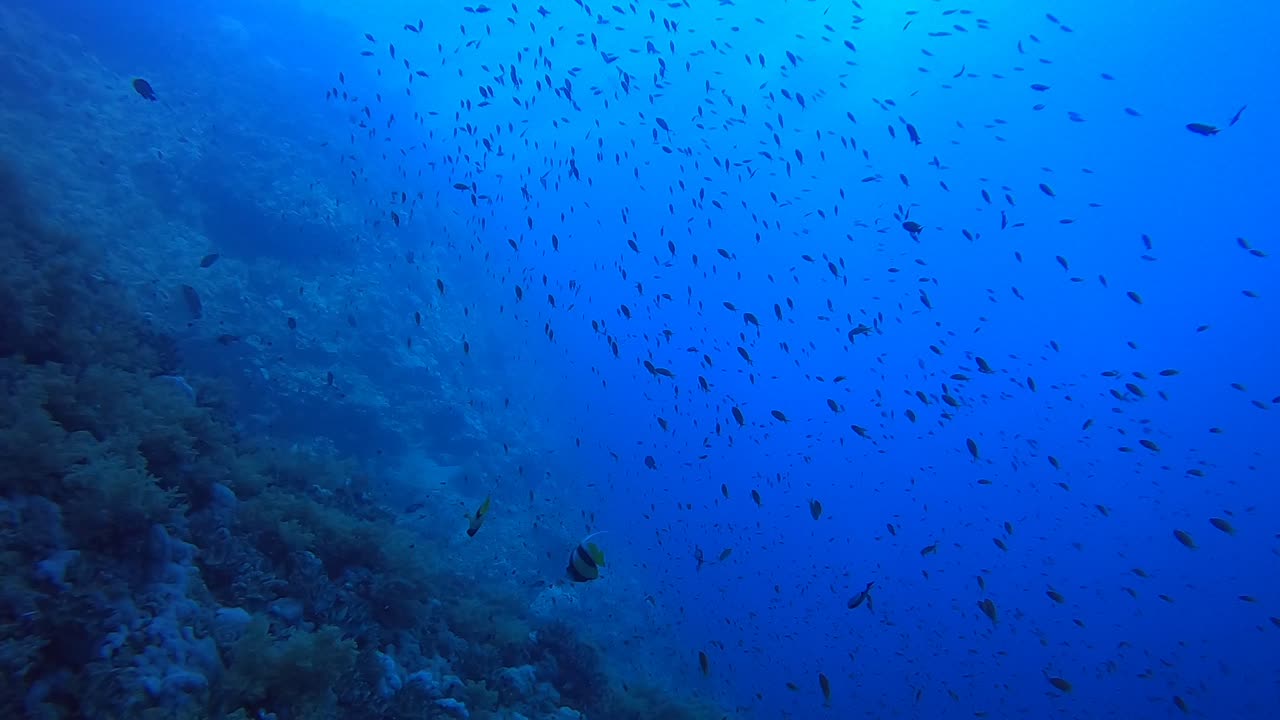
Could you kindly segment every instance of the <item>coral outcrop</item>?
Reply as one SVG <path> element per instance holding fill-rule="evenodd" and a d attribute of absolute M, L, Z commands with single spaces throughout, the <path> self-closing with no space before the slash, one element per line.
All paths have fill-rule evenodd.
<path fill-rule="evenodd" d="M 280 449 L 267 438 L 242 436 L 221 386 L 186 370 L 170 338 L 155 330 L 101 267 L 94 252 L 73 237 L 50 230 L 32 213 L 14 176 L 0 169 L 0 432 L 0 688 L 0 716 L 50 719 L 81 717 L 230 718 L 526 718 L 530 720 L 593 718 L 712 718 L 711 714 L 611 678 L 604 656 L 549 612 L 531 613 L 528 600 L 484 583 L 447 563 L 447 548 L 404 529 L 377 499 L 377 486 L 354 462 L 316 448 Z"/>

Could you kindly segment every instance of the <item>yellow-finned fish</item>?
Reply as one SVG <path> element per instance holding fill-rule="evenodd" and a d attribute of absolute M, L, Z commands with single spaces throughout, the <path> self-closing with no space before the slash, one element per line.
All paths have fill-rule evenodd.
<path fill-rule="evenodd" d="M 466 532 L 468 536 L 474 537 L 483 523 L 485 517 L 491 506 L 491 496 L 487 496 L 484 501 L 471 518 L 469 527 Z"/>
<path fill-rule="evenodd" d="M 590 540 L 604 531 L 586 536 L 569 555 L 567 570 L 568 578 L 574 582 L 586 582 L 600 578 L 600 567 L 605 566 L 605 559 L 604 552 Z"/>

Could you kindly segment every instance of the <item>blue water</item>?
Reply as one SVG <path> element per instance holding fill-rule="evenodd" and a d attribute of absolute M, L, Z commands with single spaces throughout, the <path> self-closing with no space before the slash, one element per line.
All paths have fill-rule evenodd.
<path fill-rule="evenodd" d="M 1280 407 L 1275 192 L 1280 186 L 1280 97 L 1269 85 L 1279 10 L 1271 4 L 776 2 L 497 3 L 283 2 L 8 3 L 3 11 L 0 147 L 48 221 L 102 249 L 102 267 L 182 356 L 172 373 L 220 381 L 238 435 L 269 446 L 323 452 L 356 463 L 373 502 L 460 576 L 530 607 L 568 621 L 603 652 L 613 684 L 647 682 L 741 718 L 1270 718 L 1280 706 Z M 600 580 L 570 586 L 562 558 L 595 531 L 607 558 Z M 474 539 L 462 532 L 485 496 L 494 504 Z M 175 287 L 199 290 L 203 317 L 192 320 Z M 285 701 L 246 710 L 306 716 Z M 129 83 L 144 77 L 159 98 L 148 102 Z"/>

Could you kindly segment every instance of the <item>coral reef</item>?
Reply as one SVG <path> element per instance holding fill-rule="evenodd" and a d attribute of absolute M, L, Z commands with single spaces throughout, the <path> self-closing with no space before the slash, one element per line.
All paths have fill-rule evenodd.
<path fill-rule="evenodd" d="M 551 612 L 532 613 L 528 599 L 482 583 L 443 560 L 448 548 L 398 525 L 359 465 L 321 447 L 282 448 L 240 432 L 221 386 L 184 367 L 173 342 L 132 306 L 131 296 L 102 271 L 93 251 L 75 238 L 49 229 L 31 212 L 14 175 L 0 168 L 0 305 L 8 309 L 0 319 L 0 532 L 0 715 L 10 717 L 318 718 L 352 716 L 375 718 L 704 718 L 718 715 L 612 679 L 603 656 Z"/>

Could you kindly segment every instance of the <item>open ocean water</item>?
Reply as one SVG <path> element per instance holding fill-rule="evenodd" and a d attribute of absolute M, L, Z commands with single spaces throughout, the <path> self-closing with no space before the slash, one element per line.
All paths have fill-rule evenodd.
<path fill-rule="evenodd" d="M 764 0 L 449 2 L 3 0 L 0 20 L 0 717 L 111 718 L 598 720 L 1280 717 L 1280 244 L 1275 217 L 1280 181 L 1275 3 Z"/>

